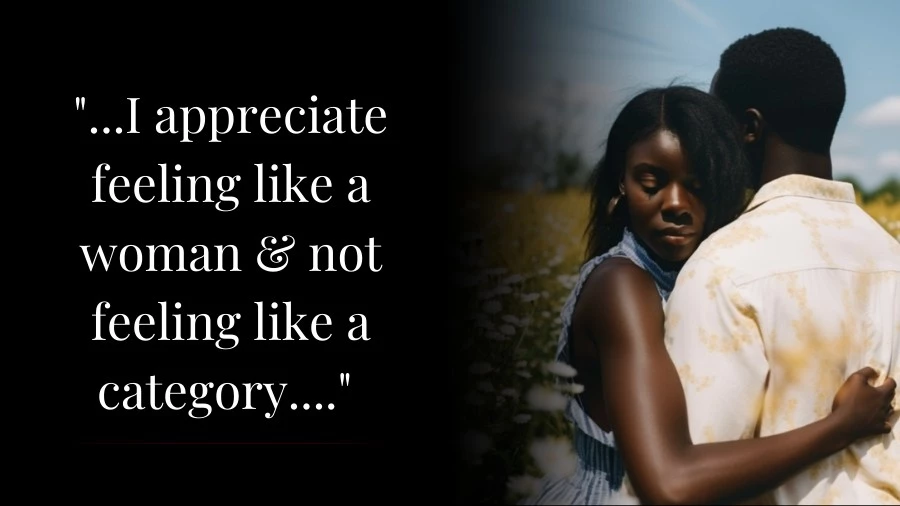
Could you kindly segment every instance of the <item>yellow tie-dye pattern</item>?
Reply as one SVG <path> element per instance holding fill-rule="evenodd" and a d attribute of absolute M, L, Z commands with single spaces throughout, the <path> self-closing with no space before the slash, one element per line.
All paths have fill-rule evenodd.
<path fill-rule="evenodd" d="M 707 255 L 714 259 L 718 259 L 720 254 L 726 250 L 744 244 L 755 242 L 766 237 L 766 233 L 763 228 L 748 223 L 747 226 L 739 228 L 728 228 L 720 229 L 717 234 L 710 236 L 704 243 L 704 249 Z"/>
<path fill-rule="evenodd" d="M 677 369 L 682 380 L 683 384 L 688 384 L 695 388 L 697 391 L 701 391 L 709 386 L 713 382 L 713 377 L 711 376 L 696 377 L 691 371 L 691 367 L 688 363 Z"/>
<path fill-rule="evenodd" d="M 712 425 L 707 425 L 704 430 L 705 442 L 708 443 L 716 442 L 715 431 Z"/>
<path fill-rule="evenodd" d="M 718 287 L 724 282 L 726 277 L 729 273 L 730 269 L 723 267 L 716 267 L 706 284 L 710 300 L 715 299 Z"/>
<path fill-rule="evenodd" d="M 835 488 L 831 488 L 822 496 L 821 501 L 817 504 L 825 505 L 829 505 L 838 504 L 839 494 L 839 490 Z"/>
<path fill-rule="evenodd" d="M 892 437 L 891 434 L 883 435 L 884 443 L 873 445 L 869 451 L 868 455 L 877 462 L 879 473 L 885 480 L 886 491 L 893 494 L 896 497 L 900 498 L 900 463 L 887 455 L 886 448 L 891 442 Z"/>
<path fill-rule="evenodd" d="M 752 329 L 744 326 L 733 331 L 731 335 L 723 334 L 722 335 L 709 332 L 702 328 L 698 328 L 700 342 L 704 344 L 710 352 L 726 354 L 738 352 L 744 345 L 752 343 L 754 336 Z"/>

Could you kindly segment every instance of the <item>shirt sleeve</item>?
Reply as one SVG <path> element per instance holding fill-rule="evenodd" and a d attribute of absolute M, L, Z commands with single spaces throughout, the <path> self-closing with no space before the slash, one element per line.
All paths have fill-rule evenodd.
<path fill-rule="evenodd" d="M 666 310 L 666 346 L 678 371 L 685 395 L 691 436 L 695 444 L 751 438 L 756 432 L 762 408 L 765 386 L 769 368 L 758 322 L 756 308 L 748 302 L 729 277 L 729 269 L 704 258 L 691 258 L 684 267 L 668 300 Z"/>

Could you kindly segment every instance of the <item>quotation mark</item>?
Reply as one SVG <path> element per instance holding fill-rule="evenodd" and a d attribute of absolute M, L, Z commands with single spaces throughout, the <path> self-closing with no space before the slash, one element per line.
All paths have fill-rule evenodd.
<path fill-rule="evenodd" d="M 85 110 L 86 98 L 84 97 L 76 97 L 76 110 Z M 102 129 L 104 134 L 110 134 L 110 127 L 105 127 Z M 96 134 L 99 130 L 95 127 L 92 127 L 90 131 L 92 134 Z M 114 131 L 118 134 L 121 134 L 123 130 L 121 127 L 117 127 Z"/>
<path fill-rule="evenodd" d="M 302 404 L 302 410 L 307 411 L 313 409 L 320 411 L 324 409 L 331 410 L 335 409 L 335 403 L 328 403 L 327 406 L 321 403 L 317 403 L 313 405 L 309 403 Z M 349 386 L 349 373 L 340 373 L 340 382 L 342 386 Z M 291 410 L 296 410 L 301 407 L 297 403 L 293 403 L 289 406 Z"/>

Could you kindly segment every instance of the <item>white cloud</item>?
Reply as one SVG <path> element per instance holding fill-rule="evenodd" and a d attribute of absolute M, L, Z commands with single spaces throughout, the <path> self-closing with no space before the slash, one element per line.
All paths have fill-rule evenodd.
<path fill-rule="evenodd" d="M 705 26 L 717 29 L 719 28 L 719 23 L 713 18 L 704 12 L 689 0 L 673 0 L 673 3 L 680 9 L 696 21 Z"/>
<path fill-rule="evenodd" d="M 895 169 L 900 170 L 900 151 L 892 150 L 880 154 L 877 159 L 876 164 L 879 168 L 886 169 Z"/>
<path fill-rule="evenodd" d="M 857 118 L 857 123 L 866 126 L 900 126 L 900 95 L 895 96 L 889 96 L 874 104 L 865 109 Z"/>
<path fill-rule="evenodd" d="M 835 173 L 860 173 L 865 171 L 866 167 L 865 159 L 844 155 L 832 155 L 832 165 Z"/>

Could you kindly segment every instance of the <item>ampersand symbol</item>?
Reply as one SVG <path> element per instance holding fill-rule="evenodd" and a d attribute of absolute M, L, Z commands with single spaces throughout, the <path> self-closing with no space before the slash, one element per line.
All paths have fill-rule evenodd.
<path fill-rule="evenodd" d="M 281 241 L 290 243 L 286 246 L 273 250 L 273 248 L 279 241 L 273 236 L 266 236 L 261 242 L 263 249 L 257 256 L 257 262 L 260 268 L 268 272 L 277 272 L 283 270 L 286 266 L 288 262 L 288 256 L 285 252 L 293 248 L 295 244 L 294 238 L 289 235 L 283 235 Z M 265 255 L 268 259 L 263 259 Z"/>

